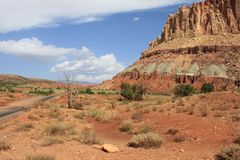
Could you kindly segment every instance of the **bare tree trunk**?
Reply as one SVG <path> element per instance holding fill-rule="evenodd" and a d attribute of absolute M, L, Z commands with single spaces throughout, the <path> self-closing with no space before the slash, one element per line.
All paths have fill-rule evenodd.
<path fill-rule="evenodd" d="M 67 96 L 68 106 L 68 108 L 72 108 L 73 102 L 73 92 L 74 88 L 73 88 L 72 84 L 74 80 L 74 78 L 73 74 L 69 73 L 66 73 L 64 74 L 65 78 L 66 92 Z"/>

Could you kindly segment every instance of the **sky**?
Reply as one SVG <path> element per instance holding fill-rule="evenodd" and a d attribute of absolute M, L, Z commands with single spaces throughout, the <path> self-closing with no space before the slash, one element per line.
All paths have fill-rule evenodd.
<path fill-rule="evenodd" d="M 62 0 L 0 0 L 0 73 L 7 74 L 16 74 L 28 77 L 55 80 L 61 80 L 61 76 L 66 72 L 73 72 L 76 76 L 76 81 L 92 83 L 99 83 L 112 77 L 139 59 L 141 54 L 148 46 L 149 42 L 155 39 L 160 35 L 169 14 L 176 12 L 179 5 L 192 3 L 195 0 L 130 0 Z"/>

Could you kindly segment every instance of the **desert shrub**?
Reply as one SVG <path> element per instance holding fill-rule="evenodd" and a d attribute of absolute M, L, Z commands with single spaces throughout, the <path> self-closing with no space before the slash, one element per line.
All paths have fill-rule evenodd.
<path fill-rule="evenodd" d="M 147 123 L 143 123 L 140 127 L 139 129 L 139 133 L 142 134 L 146 133 L 153 132 L 153 128 L 148 124 Z"/>
<path fill-rule="evenodd" d="M 64 121 L 66 116 L 66 115 L 63 114 L 61 115 L 58 117 L 57 116 L 57 121 Z"/>
<path fill-rule="evenodd" d="M 130 133 L 133 129 L 134 128 L 133 124 L 131 120 L 125 120 L 123 121 L 122 122 L 120 126 L 119 129 L 121 132 L 126 132 Z"/>
<path fill-rule="evenodd" d="M 128 144 L 128 146 L 136 148 L 141 147 L 146 149 L 151 148 L 158 148 L 162 145 L 163 141 L 163 140 L 160 135 L 155 133 L 150 132 L 148 133 L 134 135 Z"/>
<path fill-rule="evenodd" d="M 80 102 L 74 102 L 72 106 L 74 109 L 79 110 L 83 110 L 83 104 Z"/>
<path fill-rule="evenodd" d="M 77 119 L 82 119 L 86 116 L 84 112 L 79 112 L 73 115 L 73 117 Z"/>
<path fill-rule="evenodd" d="M 234 144 L 235 143 L 240 145 L 240 136 L 234 140 Z"/>
<path fill-rule="evenodd" d="M 155 111 L 153 112 L 157 111 L 158 107 L 157 109 L 157 106 L 154 106 L 152 107 L 152 111 Z"/>
<path fill-rule="evenodd" d="M 131 117 L 134 121 L 141 122 L 143 118 L 143 113 L 139 110 L 135 112 Z"/>
<path fill-rule="evenodd" d="M 176 113 L 181 113 L 188 112 L 188 107 L 186 106 L 177 106 L 176 109 Z"/>
<path fill-rule="evenodd" d="M 216 111 L 214 115 L 216 117 L 223 117 L 225 113 L 224 111 Z"/>
<path fill-rule="evenodd" d="M 126 107 L 125 111 L 128 112 L 130 112 L 132 110 L 130 106 L 126 106 Z"/>
<path fill-rule="evenodd" d="M 176 86 L 174 90 L 174 94 L 177 96 L 183 97 L 186 96 L 190 96 L 196 93 L 196 92 L 195 88 L 191 85 L 187 84 L 189 85 L 182 85 L 184 84 Z"/>
<path fill-rule="evenodd" d="M 33 129 L 33 125 L 30 123 L 26 123 L 24 124 L 18 124 L 17 129 L 17 131 L 20 131 L 18 132 L 23 131 L 27 131 L 31 129 L 32 127 Z"/>
<path fill-rule="evenodd" d="M 160 107 L 158 111 L 161 112 L 165 112 L 165 109 L 162 107 Z"/>
<path fill-rule="evenodd" d="M 235 122 L 240 122 L 240 115 L 234 115 L 236 116 L 232 116 L 232 121 Z"/>
<path fill-rule="evenodd" d="M 35 121 L 35 120 L 39 120 L 38 117 L 37 117 L 33 115 L 28 115 L 28 119 Z"/>
<path fill-rule="evenodd" d="M 25 160 L 55 160 L 56 158 L 54 156 L 45 154 L 38 154 L 34 155 L 30 155 L 26 156 Z"/>
<path fill-rule="evenodd" d="M 0 151 L 2 151 L 7 150 L 11 148 L 11 145 L 5 141 L 4 140 L 0 140 Z"/>
<path fill-rule="evenodd" d="M 107 95 L 107 93 L 103 90 L 99 91 L 98 90 L 97 94 L 102 95 Z"/>
<path fill-rule="evenodd" d="M 75 133 L 74 126 L 67 124 L 62 123 L 64 122 L 53 122 L 49 124 L 45 127 L 44 131 L 47 135 L 51 136 L 62 135 L 70 135 Z"/>
<path fill-rule="evenodd" d="M 81 131 L 80 135 L 75 139 L 81 143 L 92 145 L 93 144 L 99 144 L 100 142 L 98 138 L 97 137 L 95 132 L 87 129 L 86 129 L 82 131 Z"/>
<path fill-rule="evenodd" d="M 147 114 L 150 113 L 151 109 L 150 111 L 150 108 L 143 108 L 139 111 L 142 112 L 143 114 Z"/>
<path fill-rule="evenodd" d="M 211 83 L 204 83 L 201 87 L 201 92 L 203 93 L 212 92 L 214 89 L 214 85 Z"/>
<path fill-rule="evenodd" d="M 121 93 L 120 91 L 121 96 L 128 100 L 132 100 L 137 101 L 142 100 L 143 96 L 145 92 L 145 87 L 144 89 L 143 85 L 131 85 L 127 83 L 122 83 L 121 86 Z"/>
<path fill-rule="evenodd" d="M 193 106 L 189 106 L 191 107 L 188 107 L 188 112 L 187 110 L 188 114 L 189 115 L 194 115 L 195 108 Z"/>
<path fill-rule="evenodd" d="M 51 145 L 63 143 L 64 142 L 60 139 L 55 137 L 50 136 L 46 136 L 48 137 L 44 137 L 43 141 L 42 146 L 51 146 Z"/>
<path fill-rule="evenodd" d="M 239 160 L 240 158 L 240 145 L 234 144 L 232 145 L 230 145 L 223 148 L 219 153 L 215 155 L 216 160 Z"/>
<path fill-rule="evenodd" d="M 89 115 L 94 118 L 98 121 L 104 122 L 108 123 L 115 119 L 117 114 L 116 111 L 112 110 L 107 110 L 103 108 L 99 109 L 94 109 L 89 111 Z"/>
<path fill-rule="evenodd" d="M 46 91 L 42 90 L 38 90 L 36 87 L 34 90 L 29 91 L 29 94 L 33 94 L 42 95 L 47 95 L 45 96 L 51 95 L 55 93 L 54 90 L 50 89 Z"/>
<path fill-rule="evenodd" d="M 94 94 L 94 92 L 89 88 L 87 88 L 84 90 L 79 91 L 79 94 Z"/>
<path fill-rule="evenodd" d="M 201 117 L 207 117 L 208 113 L 208 110 L 206 106 L 203 106 L 199 107 L 199 109 Z"/>
<path fill-rule="evenodd" d="M 49 111 L 48 116 L 52 118 L 58 118 L 60 115 L 61 114 L 60 111 L 59 107 L 55 106 L 51 106 Z"/>
<path fill-rule="evenodd" d="M 11 94 L 9 94 L 8 97 L 11 98 L 15 98 L 15 96 Z"/>
<path fill-rule="evenodd" d="M 175 137 L 174 138 L 174 142 L 181 143 L 185 141 L 187 139 L 183 136 L 177 136 Z"/>
<path fill-rule="evenodd" d="M 139 103 L 133 103 L 132 105 L 132 109 L 133 107 L 136 111 L 137 110 L 144 108 L 144 105 L 140 105 Z"/>
<path fill-rule="evenodd" d="M 213 106 L 212 108 L 213 112 L 215 110 L 223 111 L 227 111 L 230 110 L 231 106 L 231 105 L 225 103 L 217 106 Z"/>
<path fill-rule="evenodd" d="M 240 106 L 236 105 L 232 108 L 235 109 L 240 109 Z"/>
<path fill-rule="evenodd" d="M 179 130 L 174 128 L 169 128 L 168 130 L 167 128 L 166 134 L 175 135 L 179 132 Z"/>

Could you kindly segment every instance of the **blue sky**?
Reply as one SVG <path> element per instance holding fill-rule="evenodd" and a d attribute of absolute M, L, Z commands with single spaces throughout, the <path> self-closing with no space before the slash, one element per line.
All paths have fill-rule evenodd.
<path fill-rule="evenodd" d="M 138 9 L 129 7 L 129 10 L 116 8 L 116 13 L 107 9 L 99 11 L 95 13 L 88 13 L 88 10 L 80 13 L 73 12 L 64 13 L 61 15 L 51 12 L 55 7 L 45 9 L 50 11 L 43 15 L 39 16 L 34 10 L 25 13 L 25 18 L 20 7 L 15 10 L 19 13 L 19 17 L 11 15 L 10 11 L 0 11 L 0 25 L 3 24 L 0 28 L 0 73 L 18 74 L 29 77 L 52 79 L 53 80 L 59 80 L 60 76 L 65 72 L 75 72 L 79 81 L 95 82 L 99 83 L 103 80 L 109 79 L 114 75 L 137 60 L 140 56 L 141 52 L 147 48 L 149 42 L 156 38 L 160 34 L 169 14 L 176 12 L 178 6 L 181 1 L 172 1 L 172 3 L 166 4 L 156 0 L 153 0 L 154 5 L 145 8 L 140 5 Z M 1 20 L 4 15 L 9 15 L 9 20 Z M 14 1 L 23 1 L 26 3 L 32 3 L 28 0 L 11 0 Z M 10 10 L 15 8 L 9 4 L 6 4 L 5 8 L 10 6 Z M 146 0 L 141 0 L 145 6 Z M 28 18 L 29 13 L 34 15 Z M 79 9 L 83 8 L 86 6 L 79 6 Z M 44 22 L 40 21 L 45 18 Z M 159 7 L 155 6 L 157 3 Z M 69 9 L 71 10 L 71 4 Z M 61 9 L 61 6 L 57 6 Z"/>

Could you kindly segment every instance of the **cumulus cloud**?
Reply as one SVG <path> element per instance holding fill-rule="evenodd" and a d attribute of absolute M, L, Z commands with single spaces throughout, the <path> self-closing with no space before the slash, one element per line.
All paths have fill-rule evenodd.
<path fill-rule="evenodd" d="M 66 21 L 70 21 L 80 23 L 84 23 L 102 20 L 104 16 L 119 13 L 134 11 L 150 9 L 160 7 L 172 5 L 183 3 L 189 3 L 198 0 L 173 0 L 169 1 L 159 0 L 130 0 L 83 0 L 47 0 L 5 0 L 7 1 L 2 0 L 0 7 L 0 33 L 4 33 L 39 27 L 53 26 L 57 26 Z"/>
<path fill-rule="evenodd" d="M 76 72 L 78 73 L 77 80 L 81 81 L 90 82 L 100 82 L 107 79 L 111 79 L 113 75 L 121 71 L 125 68 L 122 64 L 118 63 L 116 57 L 112 54 L 107 54 L 100 57 L 93 56 L 89 56 L 89 57 L 85 59 L 81 59 L 73 61 L 65 61 L 61 63 L 57 64 L 53 67 L 51 69 L 52 72 Z"/>
<path fill-rule="evenodd" d="M 57 47 L 58 46 L 44 44 L 43 42 L 38 39 L 33 37 L 34 38 L 27 38 L 19 40 L 14 40 L 0 41 L 0 53 L 7 54 L 11 54 L 17 56 L 25 57 L 29 59 L 34 59 L 40 61 L 48 61 L 59 60 L 63 60 L 67 58 L 67 56 L 75 56 L 82 57 L 82 58 L 91 56 L 94 53 L 91 53 L 89 49 L 85 47 L 80 48 L 82 49 L 71 48 L 67 48 Z"/>

